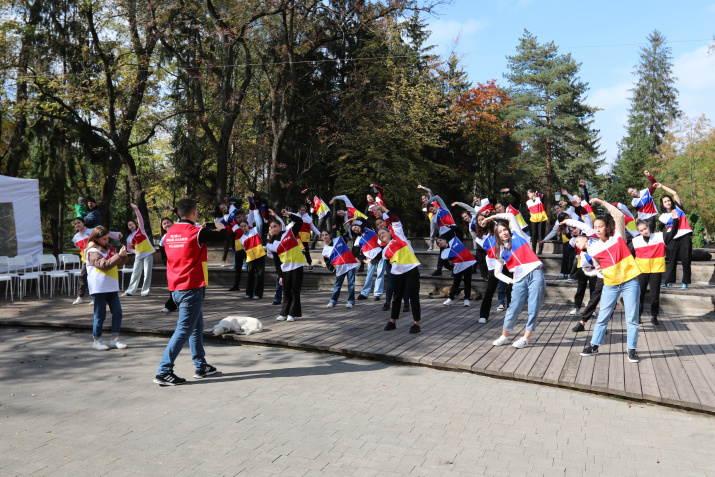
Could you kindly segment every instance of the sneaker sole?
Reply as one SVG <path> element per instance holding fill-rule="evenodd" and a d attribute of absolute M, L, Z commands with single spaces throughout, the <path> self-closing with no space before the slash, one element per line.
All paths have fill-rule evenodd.
<path fill-rule="evenodd" d="M 586 353 L 582 352 L 581 351 L 580 356 L 586 357 L 595 356 L 599 354 L 600 353 Z"/>
<path fill-rule="evenodd" d="M 161 386 L 173 386 L 185 384 L 186 383 L 170 383 L 165 381 L 161 381 L 156 379 L 153 379 L 153 382 L 160 385 Z"/>
<path fill-rule="evenodd" d="M 208 372 L 202 375 L 196 374 L 193 375 L 193 378 L 198 379 L 200 379 L 217 374 L 218 372 L 218 370 L 212 372 Z"/>
<path fill-rule="evenodd" d="M 634 363 L 639 363 L 640 361 L 640 359 L 634 359 L 636 360 L 629 358 L 628 357 L 629 361 L 629 362 Z"/>

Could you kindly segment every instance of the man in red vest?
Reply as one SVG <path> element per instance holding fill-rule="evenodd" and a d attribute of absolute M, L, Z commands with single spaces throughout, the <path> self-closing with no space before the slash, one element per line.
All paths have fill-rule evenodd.
<path fill-rule="evenodd" d="M 171 386 L 183 384 L 187 381 L 175 375 L 173 371 L 175 359 L 188 339 L 195 368 L 194 378 L 199 379 L 215 374 L 218 370 L 206 362 L 202 338 L 204 326 L 202 306 L 208 281 L 207 256 L 207 243 L 212 242 L 223 243 L 229 235 L 224 226 L 218 219 L 214 222 L 217 230 L 215 231 L 196 225 L 197 215 L 197 203 L 190 199 L 181 199 L 176 206 L 180 220 L 171 227 L 165 239 L 165 250 L 167 257 L 167 280 L 173 301 L 177 304 L 179 311 L 177 326 L 163 354 L 154 382 L 162 386 Z"/>

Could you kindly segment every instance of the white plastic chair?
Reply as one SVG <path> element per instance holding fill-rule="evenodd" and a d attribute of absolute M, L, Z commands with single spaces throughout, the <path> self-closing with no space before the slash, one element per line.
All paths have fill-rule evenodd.
<path fill-rule="evenodd" d="M 60 270 L 57 270 L 57 261 L 53 255 L 40 255 L 37 256 L 39 272 L 45 279 L 45 293 L 47 293 L 47 283 L 49 280 L 50 297 L 52 297 L 54 292 L 54 281 L 61 278 L 62 282 L 61 292 L 65 290 L 65 283 L 69 296 L 70 290 L 70 276 L 68 272 Z M 46 265 L 52 266 L 52 270 L 44 271 L 41 269 Z"/>
<path fill-rule="evenodd" d="M 120 286 L 121 286 L 120 290 L 124 291 L 124 278 L 126 274 L 130 274 L 130 276 L 133 272 L 133 267 L 131 268 L 127 268 L 125 263 L 124 267 L 120 269 L 117 270 L 121 273 L 121 279 Z"/>
<path fill-rule="evenodd" d="M 73 292 L 78 286 L 79 277 L 81 273 L 82 262 L 79 256 L 72 254 L 59 254 L 60 266 L 60 270 L 68 273 L 70 277 L 71 289 L 67 292 Z"/>
<path fill-rule="evenodd" d="M 24 296 L 26 291 L 27 283 L 34 280 L 38 283 L 36 284 L 38 299 L 41 298 L 41 274 L 37 272 L 27 271 L 27 266 L 25 258 L 22 255 L 14 258 L 17 273 L 19 274 L 18 281 L 19 279 L 18 295 L 21 300 Z"/>
<path fill-rule="evenodd" d="M 5 282 L 5 299 L 7 299 L 7 293 L 9 287 L 11 302 L 15 301 L 14 300 L 13 291 L 13 283 L 14 277 L 10 273 L 9 261 L 8 257 L 2 256 L 0 259 L 0 282 Z"/>
<path fill-rule="evenodd" d="M 23 259 L 25 263 L 25 270 L 28 272 L 33 272 L 36 267 L 39 272 L 39 266 L 35 267 L 34 262 L 34 258 L 30 255 L 17 255 L 16 258 L 21 259 Z"/>

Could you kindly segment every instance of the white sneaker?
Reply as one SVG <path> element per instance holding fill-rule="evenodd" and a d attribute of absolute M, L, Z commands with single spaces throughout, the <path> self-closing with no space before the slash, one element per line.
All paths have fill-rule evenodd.
<path fill-rule="evenodd" d="M 563 274 L 559 274 L 559 277 L 557 278 L 562 279 L 566 276 Z"/>
<path fill-rule="evenodd" d="M 566 282 L 570 284 L 575 282 L 574 281 L 572 278 L 571 278 L 567 278 Z"/>
<path fill-rule="evenodd" d="M 163 308 L 162 308 L 161 312 L 165 313 L 169 313 L 172 311 L 165 307 Z"/>
<path fill-rule="evenodd" d="M 227 267 L 228 265 L 226 261 L 223 261 L 221 267 L 224 268 L 222 267 Z"/>
<path fill-rule="evenodd" d="M 253 298 L 252 296 L 253 300 L 259 300 L 262 298 L 258 296 L 253 296 Z"/>
<path fill-rule="evenodd" d="M 498 339 L 493 342 L 493 346 L 502 346 L 508 343 L 509 340 L 508 337 L 501 335 Z"/>
<path fill-rule="evenodd" d="M 77 297 L 75 301 L 71 304 L 76 305 L 84 303 L 84 301 L 81 297 Z"/>
<path fill-rule="evenodd" d="M 278 321 L 285 321 L 287 317 L 280 315 L 275 319 Z"/>
<path fill-rule="evenodd" d="M 487 321 L 487 319 L 482 317 L 480 317 L 478 321 L 478 323 L 483 324 L 485 324 Z"/>
<path fill-rule="evenodd" d="M 141 293 L 141 297 L 145 297 L 149 296 L 149 293 Z"/>
<path fill-rule="evenodd" d="M 99 340 L 95 340 L 93 343 L 92 348 L 96 350 L 106 350 L 110 349 L 103 343 L 101 339 Z"/>
<path fill-rule="evenodd" d="M 346 308 L 353 308 L 354 304 L 353 306 L 353 303 L 348 302 L 346 305 Z"/>
<path fill-rule="evenodd" d="M 570 311 L 569 315 L 578 315 L 580 310 L 579 308 L 574 308 Z"/>
<path fill-rule="evenodd" d="M 464 307 L 469 307 L 471 306 L 470 301 L 469 299 L 465 299 L 464 302 Z"/>
<path fill-rule="evenodd" d="M 328 308 L 331 308 L 335 306 L 335 303 L 331 302 L 330 301 L 327 305 Z"/>
<path fill-rule="evenodd" d="M 443 302 L 444 307 L 445 306 L 449 306 L 453 304 L 453 303 L 452 299 L 448 298 L 447 300 Z"/>
<path fill-rule="evenodd" d="M 433 251 L 433 247 L 429 247 L 427 250 L 427 252 L 429 252 Z"/>
<path fill-rule="evenodd" d="M 250 299 L 253 298 L 249 295 L 246 295 L 242 298 L 245 299 Z"/>
<path fill-rule="evenodd" d="M 127 345 L 119 341 L 118 337 L 117 339 L 111 339 L 110 342 L 109 347 L 111 348 L 122 349 L 126 349 Z"/>
<path fill-rule="evenodd" d="M 294 322 L 295 321 L 294 317 L 293 317 L 289 315 L 288 315 L 286 319 L 286 321 L 290 322 Z"/>
<path fill-rule="evenodd" d="M 121 294 L 121 297 L 131 296 L 133 295 L 127 292 L 125 292 Z"/>
<path fill-rule="evenodd" d="M 529 340 L 525 337 L 523 337 L 513 343 L 512 346 L 516 348 L 521 349 L 527 346 L 529 342 Z"/>
<path fill-rule="evenodd" d="M 501 304 L 497 307 L 497 311 L 503 311 L 505 309 L 504 305 L 501 305 Z"/>

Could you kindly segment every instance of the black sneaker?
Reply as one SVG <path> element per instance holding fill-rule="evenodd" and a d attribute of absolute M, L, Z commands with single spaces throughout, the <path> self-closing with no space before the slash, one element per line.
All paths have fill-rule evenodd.
<path fill-rule="evenodd" d="M 202 378 L 216 374 L 218 372 L 216 367 L 212 366 L 213 365 L 205 364 L 207 365 L 198 370 L 195 370 L 195 373 L 193 377 L 196 379 L 202 379 Z"/>
<path fill-rule="evenodd" d="M 651 323 L 654 325 L 659 325 L 660 323 L 658 319 L 657 315 L 651 318 Z"/>
<path fill-rule="evenodd" d="M 580 354 L 582 356 L 588 357 L 589 356 L 593 356 L 597 354 L 598 354 L 598 352 L 599 346 L 595 345 L 587 345 L 584 349 Z"/>
<path fill-rule="evenodd" d="M 632 363 L 636 363 L 640 362 L 640 358 L 635 349 L 629 349 L 628 352 L 628 360 Z"/>
<path fill-rule="evenodd" d="M 411 334 L 415 334 L 420 332 L 420 325 L 416 324 L 413 324 L 410 329 L 409 333 Z"/>
<path fill-rule="evenodd" d="M 395 330 L 396 328 L 396 324 L 391 321 L 390 320 L 384 328 L 384 331 L 388 331 Z"/>
<path fill-rule="evenodd" d="M 357 300 L 367 300 L 368 298 L 368 297 L 361 294 L 359 294 L 357 298 Z"/>
<path fill-rule="evenodd" d="M 441 270 L 437 270 L 430 275 L 432 276 L 440 276 L 442 275 L 442 271 Z"/>
<path fill-rule="evenodd" d="M 382 311 L 389 311 L 391 309 L 390 304 L 386 303 L 385 303 L 382 308 Z"/>
<path fill-rule="evenodd" d="M 403 310 L 401 311 L 405 312 L 409 312 L 410 310 L 410 305 L 411 304 L 407 303 L 405 305 L 404 303 Z"/>
<path fill-rule="evenodd" d="M 576 324 L 572 329 L 573 332 L 578 332 L 585 331 L 585 329 L 584 325 L 579 322 L 579 323 Z"/>
<path fill-rule="evenodd" d="M 153 381 L 161 386 L 170 386 L 181 385 L 186 383 L 186 379 L 177 376 L 172 372 L 160 375 L 156 375 Z"/>
<path fill-rule="evenodd" d="M 228 289 L 228 291 L 239 291 L 240 289 L 240 287 L 235 285 L 234 286 Z"/>
<path fill-rule="evenodd" d="M 283 303 L 280 301 L 274 301 L 273 300 L 272 305 L 280 305 Z"/>
<path fill-rule="evenodd" d="M 381 297 L 379 296 L 375 296 L 374 299 L 374 301 L 381 301 Z"/>
<path fill-rule="evenodd" d="M 308 271 L 313 271 L 313 267 L 314 266 L 310 265 L 309 264 Z"/>

